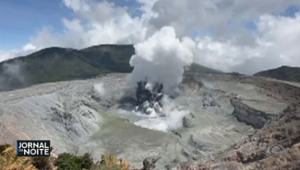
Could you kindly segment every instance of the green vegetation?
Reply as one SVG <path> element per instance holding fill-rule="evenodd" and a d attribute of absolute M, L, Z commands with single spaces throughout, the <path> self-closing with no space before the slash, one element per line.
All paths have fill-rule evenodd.
<path fill-rule="evenodd" d="M 92 169 L 95 170 L 129 170 L 130 165 L 129 164 L 127 161 L 124 161 L 112 155 L 106 156 L 108 155 L 102 155 L 101 161 L 96 163 Z"/>
<path fill-rule="evenodd" d="M 53 164 L 54 158 L 52 157 L 31 157 L 30 159 L 31 163 L 35 168 L 39 169 L 48 170 L 52 170 L 56 169 Z"/>
<path fill-rule="evenodd" d="M 37 84 L 49 82 L 63 81 L 79 79 L 86 79 L 94 77 L 100 74 L 104 74 L 113 72 L 124 73 L 130 73 L 133 69 L 129 64 L 131 56 L 134 55 L 134 47 L 131 45 L 99 45 L 80 50 L 61 48 L 56 47 L 48 48 L 42 50 L 29 55 L 13 59 L 0 63 L 0 91 L 9 90 L 26 87 Z M 215 73 L 220 72 L 197 64 L 193 64 L 189 72 L 196 72 Z"/>
<path fill-rule="evenodd" d="M 293 67 L 283 66 L 278 68 L 264 71 L 254 74 L 254 76 L 258 76 L 270 78 L 274 78 L 275 79 L 287 81 L 300 82 L 300 68 L 298 67 Z"/>
<path fill-rule="evenodd" d="M 93 161 L 89 154 L 87 154 L 87 153 L 81 156 L 77 156 L 69 153 L 63 153 L 58 156 L 58 157 L 54 162 L 54 164 L 57 168 L 59 170 L 76 170 L 89 169 L 92 167 L 93 163 Z"/>

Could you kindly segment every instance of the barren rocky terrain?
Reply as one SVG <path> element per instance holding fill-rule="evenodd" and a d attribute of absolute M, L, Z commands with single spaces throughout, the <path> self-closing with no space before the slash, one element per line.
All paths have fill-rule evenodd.
<path fill-rule="evenodd" d="M 106 76 L 93 79 L 42 84 L 22 89 L 0 93 L 0 142 L 14 144 L 16 139 L 45 139 L 50 140 L 56 154 L 67 151 L 77 153 L 92 152 L 95 158 L 99 160 L 102 153 L 112 154 L 127 160 L 135 167 L 141 167 L 144 158 L 154 158 L 158 160 L 156 164 L 156 169 L 174 168 L 189 169 L 256 169 L 260 168 L 265 169 L 297 169 L 300 165 L 299 159 L 300 121 L 300 93 L 299 84 L 295 83 L 282 82 L 264 78 L 221 74 L 198 74 L 186 75 L 181 86 L 182 94 L 173 99 L 173 103 L 188 110 L 193 113 L 182 118 L 182 126 L 173 131 L 163 131 L 155 127 L 159 125 L 155 119 L 133 113 L 131 110 L 120 107 L 119 101 L 122 96 L 133 90 L 126 86 L 125 80 L 126 74 L 110 74 Z M 280 149 L 286 152 L 272 151 L 273 145 L 279 145 Z M 100 83 L 102 88 L 101 92 L 96 88 Z"/>
<path fill-rule="evenodd" d="M 215 170 L 219 169 L 221 170 L 226 169 L 230 170 L 237 169 L 253 169 L 283 170 L 287 169 L 300 170 L 300 88 L 299 83 L 282 81 L 273 79 L 257 78 L 249 77 L 245 77 L 238 80 L 242 83 L 254 84 L 258 87 L 264 89 L 266 95 L 278 101 L 280 101 L 288 105 L 284 110 L 279 112 L 276 119 L 267 124 L 263 127 L 256 128 L 255 132 L 251 135 L 248 136 L 246 140 L 236 143 L 221 153 L 210 156 L 200 163 L 196 163 L 186 162 L 177 167 L 179 169 L 192 169 Z"/>

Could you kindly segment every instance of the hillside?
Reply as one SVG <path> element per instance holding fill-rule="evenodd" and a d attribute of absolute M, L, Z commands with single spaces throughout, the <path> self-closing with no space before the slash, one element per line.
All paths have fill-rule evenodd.
<path fill-rule="evenodd" d="M 269 70 L 259 72 L 253 75 L 256 76 L 265 77 L 269 78 L 273 78 L 275 79 L 287 81 L 300 82 L 300 69 L 299 67 L 295 67 L 283 66 L 281 67 Z"/>
<path fill-rule="evenodd" d="M 186 73 L 192 72 L 195 73 L 195 72 L 200 73 L 222 73 L 221 71 L 217 70 L 207 67 L 194 63 L 187 69 L 189 70 L 186 70 Z"/>
<path fill-rule="evenodd" d="M 28 86 L 43 83 L 79 79 L 87 79 L 98 75 L 112 72 L 127 73 L 131 72 L 133 68 L 129 64 L 129 60 L 134 53 L 134 49 L 132 45 L 99 45 L 80 50 L 60 48 L 58 47 L 47 48 L 26 56 L 16 58 L 0 63 L 0 91 L 11 90 L 19 88 L 28 87 Z M 189 71 L 198 72 L 214 73 L 219 71 L 214 70 L 194 63 Z"/>

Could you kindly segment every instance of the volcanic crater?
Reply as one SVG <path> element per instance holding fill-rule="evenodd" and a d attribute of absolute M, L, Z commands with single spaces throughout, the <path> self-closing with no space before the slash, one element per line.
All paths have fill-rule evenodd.
<path fill-rule="evenodd" d="M 180 167 L 184 169 L 188 167 L 204 168 L 208 165 L 215 168 L 222 167 L 229 165 L 235 168 L 254 166 L 255 161 L 268 161 L 272 156 L 258 156 L 257 152 L 265 152 L 271 144 L 279 144 L 285 147 L 291 147 L 299 141 L 299 101 L 300 89 L 298 84 L 291 85 L 287 82 L 280 82 L 273 80 L 248 76 L 225 74 L 185 74 L 181 83 L 172 93 L 165 93 L 163 84 L 159 83 L 151 87 L 147 87 L 147 80 L 141 80 L 136 87 L 127 87 L 126 82 L 126 74 L 115 73 L 87 80 L 78 80 L 43 84 L 17 90 L 0 93 L 0 116 L 1 142 L 14 144 L 16 139 L 49 139 L 54 147 L 53 152 L 57 154 L 64 152 L 79 153 L 92 152 L 95 159 L 100 160 L 102 153 L 113 154 L 130 162 L 132 166 L 141 167 L 141 162 L 146 158 L 153 158 L 157 159 L 156 165 L 157 169 Z M 292 129 L 290 133 L 294 135 L 293 144 L 281 142 L 285 137 L 277 128 Z M 251 144 L 255 141 L 265 139 L 270 142 L 253 150 Z M 249 152 L 257 154 L 250 158 Z M 291 116 L 295 116 L 295 120 L 291 120 Z M 272 136 L 267 139 L 268 134 Z"/>

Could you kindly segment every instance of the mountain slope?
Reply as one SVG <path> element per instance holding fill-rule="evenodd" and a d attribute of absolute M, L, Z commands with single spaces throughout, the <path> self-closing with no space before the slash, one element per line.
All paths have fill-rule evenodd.
<path fill-rule="evenodd" d="M 132 71 L 133 68 L 129 65 L 129 63 L 131 56 L 135 54 L 134 47 L 131 45 L 101 45 L 97 46 L 94 46 L 81 50 L 81 53 L 85 56 L 82 59 L 91 65 L 98 68 L 104 68 L 112 72 L 123 72 L 127 73 Z"/>
<path fill-rule="evenodd" d="M 300 69 L 299 67 L 295 67 L 283 66 L 278 68 L 264 71 L 259 72 L 253 75 L 256 76 L 265 77 L 269 78 L 273 78 L 275 79 L 287 81 L 300 82 Z"/>
<path fill-rule="evenodd" d="M 26 56 L 16 58 L 0 63 L 0 91 L 11 90 L 26 87 L 37 84 L 43 83 L 79 79 L 87 79 L 102 74 L 113 72 L 126 73 L 130 73 L 133 69 L 129 64 L 131 56 L 134 55 L 134 49 L 133 45 L 99 45 L 80 50 L 61 48 L 57 47 L 47 48 Z M 220 72 L 197 64 L 193 64 L 190 71 L 195 72 L 215 73 Z"/>
<path fill-rule="evenodd" d="M 189 67 L 189 70 L 185 72 L 189 73 L 187 72 L 191 72 L 196 73 L 194 72 L 201 73 L 222 73 L 221 71 L 210 68 L 194 63 Z"/>

